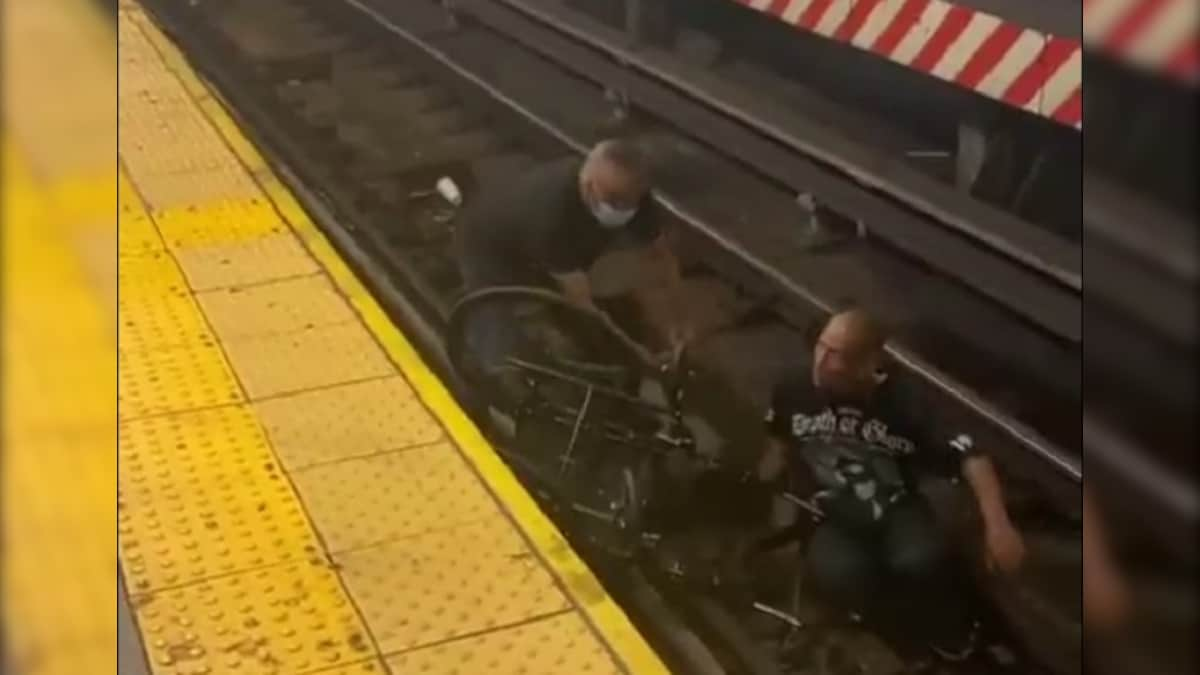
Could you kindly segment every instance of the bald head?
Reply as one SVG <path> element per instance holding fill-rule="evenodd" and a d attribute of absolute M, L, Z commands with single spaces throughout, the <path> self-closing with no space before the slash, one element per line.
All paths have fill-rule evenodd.
<path fill-rule="evenodd" d="M 580 174 L 580 188 L 583 199 L 601 221 L 609 220 L 603 214 L 626 214 L 625 223 L 648 193 L 651 183 L 649 162 L 641 148 L 627 140 L 607 140 L 598 144 L 589 152 Z M 615 221 L 622 220 L 614 215 L 610 224 L 624 224 Z"/>
<path fill-rule="evenodd" d="M 888 338 L 886 330 L 879 320 L 861 308 L 853 308 L 838 312 L 831 317 L 820 334 L 814 348 L 813 377 L 815 385 L 840 394 L 859 394 L 868 393 L 878 381 L 877 375 L 883 364 L 884 347 Z"/>

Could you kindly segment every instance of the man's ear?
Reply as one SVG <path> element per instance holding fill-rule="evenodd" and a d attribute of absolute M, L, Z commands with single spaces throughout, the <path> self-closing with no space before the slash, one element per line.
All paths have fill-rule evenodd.
<path fill-rule="evenodd" d="M 888 357 L 886 352 L 881 352 L 875 357 L 871 376 L 874 383 L 878 385 L 884 383 L 888 378 Z"/>

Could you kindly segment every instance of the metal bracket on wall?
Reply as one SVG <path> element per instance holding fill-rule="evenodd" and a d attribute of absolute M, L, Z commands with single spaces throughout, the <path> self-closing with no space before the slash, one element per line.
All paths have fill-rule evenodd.
<path fill-rule="evenodd" d="M 631 47 L 635 47 L 642 42 L 644 37 L 645 23 L 643 0 L 625 0 L 625 29 L 628 40 L 627 45 Z"/>
<path fill-rule="evenodd" d="M 460 23 L 456 9 L 456 5 L 455 0 L 441 0 L 440 4 L 445 11 L 447 18 L 447 22 L 446 29 L 452 31 L 457 31 L 460 27 Z"/>

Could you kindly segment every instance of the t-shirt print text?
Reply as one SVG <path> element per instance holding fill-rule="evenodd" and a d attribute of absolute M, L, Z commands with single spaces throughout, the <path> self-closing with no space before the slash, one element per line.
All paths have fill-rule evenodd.
<path fill-rule="evenodd" d="M 885 449 L 891 453 L 905 455 L 911 454 L 916 450 L 914 442 L 898 434 L 891 433 L 887 424 L 876 418 L 870 418 L 864 421 L 861 410 L 853 408 L 839 408 L 835 411 L 828 407 L 814 415 L 796 413 L 791 416 L 790 424 L 792 436 L 801 441 L 817 437 L 839 437 L 849 440 L 865 441 L 869 445 Z"/>

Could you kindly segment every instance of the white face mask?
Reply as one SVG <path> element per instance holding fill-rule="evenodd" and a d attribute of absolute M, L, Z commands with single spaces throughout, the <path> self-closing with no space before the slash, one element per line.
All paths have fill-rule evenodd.
<path fill-rule="evenodd" d="M 602 201 L 598 201 L 591 209 L 594 216 L 601 225 L 608 228 L 618 228 L 624 226 L 636 216 L 638 209 L 635 207 L 623 210 L 617 209 Z"/>

